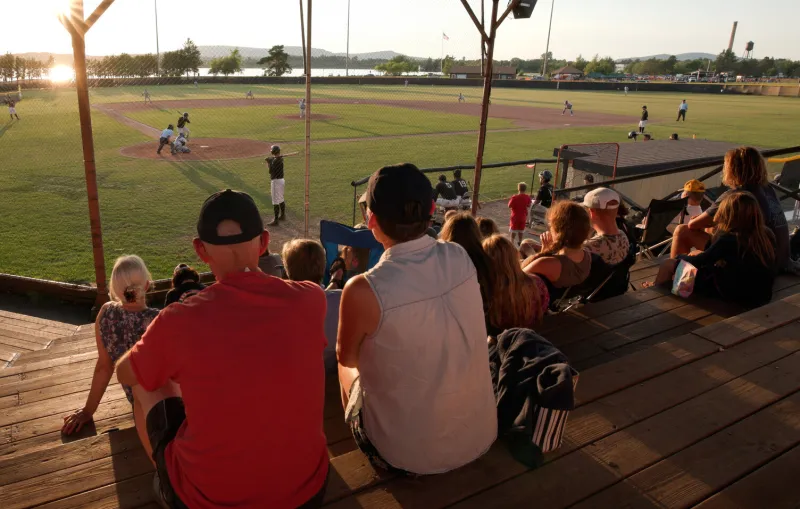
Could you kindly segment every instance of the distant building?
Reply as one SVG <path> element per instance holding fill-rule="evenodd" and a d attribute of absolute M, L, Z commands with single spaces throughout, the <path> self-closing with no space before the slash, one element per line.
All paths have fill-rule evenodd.
<path fill-rule="evenodd" d="M 450 71 L 450 79 L 480 79 L 482 78 L 480 66 L 453 66 Z M 516 67 L 512 66 L 496 66 L 493 70 L 493 79 L 498 80 L 511 80 L 516 79 L 517 71 Z"/>
<path fill-rule="evenodd" d="M 556 79 L 579 79 L 583 76 L 583 72 L 576 68 L 571 66 L 565 66 L 552 72 L 552 76 Z"/>

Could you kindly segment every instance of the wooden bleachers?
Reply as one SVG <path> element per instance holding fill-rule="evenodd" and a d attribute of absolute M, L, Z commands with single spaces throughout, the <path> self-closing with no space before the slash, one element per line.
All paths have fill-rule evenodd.
<path fill-rule="evenodd" d="M 344 422 L 335 378 L 326 383 L 325 428 L 332 465 L 325 507 L 345 508 L 532 507 L 699 507 L 703 509 L 799 507 L 800 494 L 793 477 L 800 460 L 800 278 L 782 276 L 777 281 L 774 301 L 752 312 L 698 299 L 683 300 L 658 289 L 641 290 L 547 318 L 540 332 L 568 354 L 581 372 L 577 393 L 578 406 L 570 416 L 562 448 L 547 455 L 545 465 L 532 471 L 514 460 L 499 441 L 481 459 L 452 473 L 416 479 L 399 478 L 374 470 L 356 447 Z M 95 416 L 95 426 L 75 439 L 63 440 L 59 432 L 63 415 L 84 404 L 94 367 L 94 341 L 92 327 L 80 327 L 52 343 L 47 350 L 21 353 L 10 367 L 0 370 L 0 508 L 30 507 L 65 508 L 155 507 L 151 495 L 152 467 L 142 451 L 135 432 L 130 407 L 114 379 Z M 631 280 L 653 278 L 653 264 L 646 263 L 635 266 Z"/>
<path fill-rule="evenodd" d="M 74 334 L 77 330 L 78 326 L 51 320 L 42 319 L 22 314 L 0 310 L 0 368 L 6 367 L 15 361 L 22 354 L 47 348 L 53 340 Z"/>

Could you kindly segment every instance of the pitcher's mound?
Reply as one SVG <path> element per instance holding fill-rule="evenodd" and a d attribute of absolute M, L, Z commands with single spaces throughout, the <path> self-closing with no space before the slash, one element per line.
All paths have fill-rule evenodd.
<path fill-rule="evenodd" d="M 312 120 L 330 120 L 340 118 L 334 115 L 319 114 L 315 113 L 310 116 Z M 290 120 L 305 121 L 305 118 L 300 118 L 299 114 L 295 115 L 277 115 L 276 118 Z"/>
<path fill-rule="evenodd" d="M 160 155 L 156 153 L 159 145 L 158 141 L 146 142 L 122 148 L 120 152 L 123 156 L 142 159 L 162 159 L 170 161 L 191 160 L 211 160 L 242 159 L 269 155 L 271 144 L 266 142 L 246 139 L 204 138 L 195 138 L 191 137 L 187 146 L 191 149 L 191 153 L 179 153 L 172 156 L 169 146 L 164 146 Z"/>

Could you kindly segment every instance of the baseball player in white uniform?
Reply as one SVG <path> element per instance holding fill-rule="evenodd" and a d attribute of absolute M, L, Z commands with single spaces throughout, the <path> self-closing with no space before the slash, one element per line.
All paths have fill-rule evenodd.
<path fill-rule="evenodd" d="M 304 98 L 299 101 L 300 118 L 303 119 L 305 118 L 305 114 L 306 106 L 305 98 Z"/>

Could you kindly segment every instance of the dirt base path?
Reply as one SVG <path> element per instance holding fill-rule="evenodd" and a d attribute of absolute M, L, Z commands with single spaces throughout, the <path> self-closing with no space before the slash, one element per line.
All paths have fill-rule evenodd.
<path fill-rule="evenodd" d="M 122 148 L 119 152 L 125 156 L 140 159 L 162 160 L 169 161 L 196 161 L 242 159 L 269 155 L 271 144 L 266 142 L 239 138 L 235 139 L 219 138 L 197 138 L 191 137 L 188 144 L 192 153 L 179 153 L 172 155 L 168 145 L 163 148 L 161 154 L 157 154 L 158 142 L 156 141 L 142 143 Z"/>
<path fill-rule="evenodd" d="M 540 108 L 500 104 L 490 105 L 489 117 L 509 119 L 521 127 L 536 129 L 548 129 L 564 127 L 585 127 L 609 125 L 636 124 L 638 117 L 589 112 L 581 112 L 578 104 L 575 116 L 561 115 L 561 108 Z M 158 101 L 153 103 L 134 102 L 103 104 L 94 106 L 118 119 L 112 112 L 124 113 L 129 111 L 158 110 L 163 109 L 186 110 L 194 108 L 217 108 L 298 104 L 294 98 L 269 98 L 249 100 L 243 99 L 207 99 Z M 479 117 L 481 104 L 477 103 L 458 103 L 455 96 L 452 102 L 388 100 L 365 100 L 326 98 L 314 99 L 313 104 L 343 104 L 354 105 L 358 104 L 384 106 L 469 115 Z"/>

